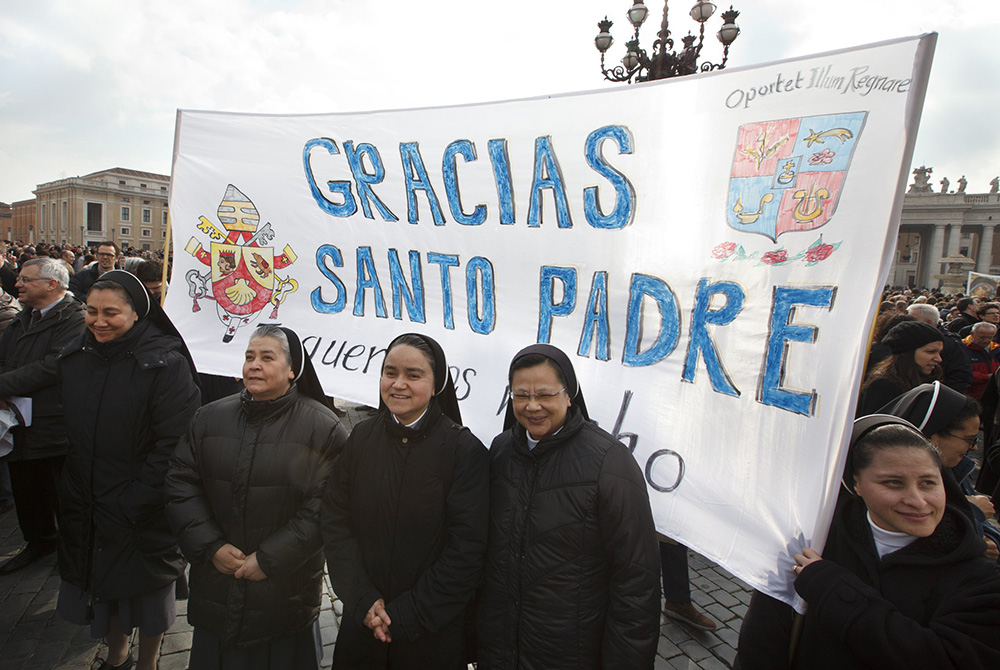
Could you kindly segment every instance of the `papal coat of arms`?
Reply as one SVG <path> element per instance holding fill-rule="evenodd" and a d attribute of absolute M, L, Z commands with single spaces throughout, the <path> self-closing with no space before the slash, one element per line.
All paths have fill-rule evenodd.
<path fill-rule="evenodd" d="M 298 282 L 289 276 L 281 277 L 276 272 L 294 263 L 297 257 L 287 244 L 280 255 L 276 255 L 273 246 L 266 246 L 274 237 L 271 223 L 260 226 L 259 213 L 252 201 L 231 183 L 217 211 L 218 220 L 226 232 L 221 230 L 204 216 L 200 217 L 197 228 L 211 239 L 210 250 L 206 251 L 195 237 L 190 238 L 185 250 L 211 269 L 201 274 L 197 269 L 189 270 L 186 275 L 190 296 L 193 300 L 192 312 L 200 311 L 199 299 L 215 299 L 219 317 L 226 329 L 222 341 L 230 343 L 239 327 L 252 323 L 269 303 L 274 306 L 268 318 L 277 319 L 279 304 L 298 288 Z"/>
<path fill-rule="evenodd" d="M 867 112 L 854 112 L 757 122 L 740 126 L 731 174 L 726 216 L 728 224 L 736 230 L 764 235 L 774 241 L 785 232 L 812 230 L 823 226 L 833 217 L 853 155 L 866 120 Z"/>

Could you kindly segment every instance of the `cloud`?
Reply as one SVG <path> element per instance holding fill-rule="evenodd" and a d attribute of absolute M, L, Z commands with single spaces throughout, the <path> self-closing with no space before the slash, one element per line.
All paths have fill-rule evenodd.
<path fill-rule="evenodd" d="M 63 172 L 78 174 L 115 165 L 169 172 L 176 108 L 211 109 L 260 113 L 310 113 L 404 108 L 500 100 L 616 86 L 601 79 L 594 41 L 598 21 L 607 14 L 615 23 L 608 65 L 617 64 L 631 35 L 623 7 L 606 0 L 548 3 L 529 0 L 478 3 L 396 0 L 368 3 L 345 0 L 184 0 L 133 3 L 126 8 L 110 0 L 46 0 L 12 4 L 0 19 L 0 132 L 4 160 L 0 167 L 0 200 L 21 199 L 36 185 Z M 983 161 L 999 152 L 987 110 L 998 108 L 998 92 L 981 85 L 996 74 L 992 35 L 1000 21 L 991 3 L 948 0 L 844 0 L 832 6 L 799 5 L 789 14 L 787 2 L 759 0 L 744 5 L 739 23 L 744 31 L 732 48 L 731 66 L 765 62 L 935 29 L 942 31 L 917 150 L 930 165 Z M 650 14 L 640 34 L 648 50 L 659 26 L 659 6 L 649 2 Z M 675 40 L 697 27 L 684 12 L 674 8 L 671 17 Z M 711 36 L 704 57 L 717 63 L 722 50 Z M 970 185 L 992 177 L 969 166 Z M 720 19 L 713 17 L 705 31 L 713 36 Z"/>

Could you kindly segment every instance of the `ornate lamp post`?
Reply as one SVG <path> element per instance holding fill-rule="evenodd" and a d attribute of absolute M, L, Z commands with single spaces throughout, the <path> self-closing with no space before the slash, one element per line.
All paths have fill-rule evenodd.
<path fill-rule="evenodd" d="M 639 30 L 649 12 L 643 0 L 636 0 L 626 14 L 634 30 L 633 38 L 625 44 L 627 51 L 621 65 L 609 69 L 605 67 L 605 54 L 614 41 L 609 31 L 613 23 L 607 17 L 598 23 L 599 31 L 594 44 L 601 54 L 601 69 L 606 79 L 615 82 L 647 81 L 720 69 L 724 68 L 728 58 L 729 47 L 741 32 L 735 21 L 740 13 L 732 8 L 721 13 L 723 24 L 716 36 L 723 45 L 723 59 L 721 63 L 704 62 L 699 66 L 698 61 L 704 41 L 706 23 L 716 10 L 716 5 L 705 0 L 698 0 L 690 11 L 690 15 L 699 25 L 699 33 L 697 37 L 690 33 L 682 39 L 683 48 L 676 52 L 668 25 L 668 0 L 665 0 L 660 30 L 653 44 L 651 56 L 639 46 Z"/>

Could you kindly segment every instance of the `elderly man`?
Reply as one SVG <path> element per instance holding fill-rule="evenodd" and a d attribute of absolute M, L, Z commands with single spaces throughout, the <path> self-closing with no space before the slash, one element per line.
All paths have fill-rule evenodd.
<path fill-rule="evenodd" d="M 940 325 L 940 314 L 935 306 L 924 304 L 913 304 L 907 308 L 907 313 L 917 320 L 935 326 L 944 335 L 944 348 L 941 354 L 942 360 L 941 366 L 944 373 L 943 383 L 951 388 L 962 393 L 966 393 L 972 381 L 972 368 L 967 351 L 956 334 L 950 332 Z"/>
<path fill-rule="evenodd" d="M 0 574 L 7 574 L 27 566 L 56 549 L 57 539 L 56 513 L 58 509 L 56 483 L 67 449 L 66 429 L 62 417 L 62 407 L 56 385 L 56 357 L 62 349 L 84 331 L 84 307 L 67 292 L 69 278 L 67 269 L 60 259 L 38 258 L 24 263 L 17 281 L 18 297 L 23 309 L 0 336 L 0 401 L 8 404 L 14 396 L 31 399 L 30 426 L 13 428 L 14 449 L 7 459 L 18 520 L 26 545 L 0 568 Z"/>
<path fill-rule="evenodd" d="M 997 326 L 985 321 L 976 323 L 972 326 L 970 335 L 964 339 L 963 343 L 968 351 L 972 367 L 973 380 L 967 393 L 977 399 L 981 399 L 984 390 L 991 376 L 1000 366 L 1000 345 L 992 341 L 997 332 Z"/>
<path fill-rule="evenodd" d="M 118 245 L 113 240 L 99 243 L 97 250 L 97 262 L 74 274 L 69 287 L 78 300 L 85 303 L 91 285 L 102 275 L 114 269 L 121 255 Z"/>

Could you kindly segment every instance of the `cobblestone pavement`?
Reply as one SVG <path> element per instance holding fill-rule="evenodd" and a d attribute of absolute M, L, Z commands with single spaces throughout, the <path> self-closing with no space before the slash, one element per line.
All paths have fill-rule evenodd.
<path fill-rule="evenodd" d="M 60 582 L 54 554 L 12 575 L 0 575 L 0 670 L 90 670 L 99 666 L 106 653 L 106 647 L 89 637 L 89 630 L 63 621 L 54 612 Z M 712 670 L 732 667 L 739 629 L 751 594 L 750 587 L 718 566 L 691 552 L 689 565 L 693 601 L 718 623 L 718 629 L 713 633 L 696 630 L 668 619 L 662 619 L 656 669 Z M 186 620 L 186 601 L 180 601 L 176 623 L 164 636 L 159 663 L 160 670 L 186 670 L 193 630 Z M 323 668 L 329 668 L 342 609 L 326 578 L 324 588 L 326 595 L 320 617 L 320 624 L 324 648 Z M 0 562 L 5 561 L 20 548 L 22 540 L 14 511 L 0 516 Z M 353 425 L 368 416 L 364 408 L 345 404 L 347 424 Z"/>

